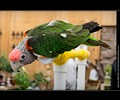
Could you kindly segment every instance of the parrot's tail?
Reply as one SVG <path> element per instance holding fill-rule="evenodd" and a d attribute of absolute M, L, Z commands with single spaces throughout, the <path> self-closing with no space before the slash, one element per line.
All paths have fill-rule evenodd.
<path fill-rule="evenodd" d="M 97 22 L 92 21 L 88 23 L 86 23 L 82 25 L 84 29 L 88 29 L 90 32 L 91 33 L 98 31 L 104 27 L 100 26 L 99 25 Z"/>
<path fill-rule="evenodd" d="M 111 46 L 110 46 L 106 43 L 99 40 L 98 41 L 98 45 L 102 46 L 106 48 L 111 49 Z"/>
<path fill-rule="evenodd" d="M 111 49 L 111 46 L 110 46 L 106 43 L 100 40 L 96 40 L 88 39 L 85 44 L 92 46 L 101 46 L 106 48 Z"/>

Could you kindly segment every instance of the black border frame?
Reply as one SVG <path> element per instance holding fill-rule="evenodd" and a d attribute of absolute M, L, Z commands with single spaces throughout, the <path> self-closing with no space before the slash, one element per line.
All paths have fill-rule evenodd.
<path fill-rule="evenodd" d="M 118 37 L 120 30 L 120 17 L 119 4 L 118 2 L 119 0 L 114 1 L 110 0 L 103 0 L 98 1 L 98 0 L 93 1 L 89 0 L 71 1 L 68 2 L 68 0 L 60 1 L 54 1 L 56 0 L 50 1 L 52 0 L 47 1 L 43 0 L 38 2 L 38 0 L 30 1 L 21 1 L 15 0 L 17 1 L 12 0 L 8 1 L 2 0 L 4 1 L 0 1 L 0 10 L 4 11 L 5 10 L 36 10 L 72 10 L 104 10 L 112 10 L 117 11 L 117 40 L 119 40 L 119 35 Z M 33 99 L 44 99 L 48 98 L 49 100 L 51 96 L 52 97 L 55 99 L 62 99 L 65 97 L 70 97 L 70 99 L 73 95 L 74 97 L 73 99 L 77 98 L 78 99 L 84 99 L 89 97 L 93 97 L 90 99 L 96 99 L 100 98 L 101 99 L 106 99 L 102 96 L 108 97 L 115 96 L 113 97 L 119 96 L 119 88 L 118 90 L 100 91 L 17 91 L 19 90 L 11 91 L 0 91 L 0 98 L 5 98 L 7 97 L 9 99 L 32 99 L 31 97 L 33 97 Z M 117 43 L 117 68 L 119 68 L 119 45 L 118 41 L 116 41 Z M 117 73 L 119 73 L 119 70 L 117 70 Z M 98 96 L 100 97 L 97 97 Z M 24 98 L 25 97 L 27 98 Z"/>

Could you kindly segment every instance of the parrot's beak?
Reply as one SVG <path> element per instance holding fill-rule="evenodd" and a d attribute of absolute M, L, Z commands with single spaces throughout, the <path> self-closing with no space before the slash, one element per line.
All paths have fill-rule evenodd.
<path fill-rule="evenodd" d="M 18 72 L 18 69 L 12 66 L 10 67 L 12 68 L 14 72 Z"/>
<path fill-rule="evenodd" d="M 19 65 L 21 64 L 20 63 L 16 63 L 11 61 L 10 62 L 11 67 L 14 72 L 18 72 L 20 67 L 23 67 Z"/>

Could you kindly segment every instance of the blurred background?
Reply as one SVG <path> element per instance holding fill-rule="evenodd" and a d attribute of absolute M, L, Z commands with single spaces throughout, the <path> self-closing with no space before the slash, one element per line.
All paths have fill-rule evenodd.
<path fill-rule="evenodd" d="M 0 66 L 1 74 L 6 74 L 6 78 L 11 77 L 11 72 L 7 71 L 6 65 L 7 57 L 11 50 L 24 38 L 23 34 L 25 31 L 35 27 L 36 26 L 56 19 L 60 20 L 64 20 L 74 24 L 82 24 L 93 20 L 94 21 L 98 22 L 99 24 L 103 26 L 103 28 L 101 31 L 93 33 L 92 36 L 101 40 L 109 44 L 112 48 L 110 51 L 110 49 L 106 49 L 102 47 L 88 47 L 88 49 L 91 53 L 91 56 L 87 59 L 89 60 L 88 65 L 86 72 L 86 90 L 92 89 L 99 90 L 100 90 L 102 84 L 104 83 L 104 88 L 102 89 L 109 89 L 111 77 L 111 72 L 113 61 L 115 60 L 116 56 L 116 11 L 0 11 Z M 53 89 L 53 65 L 51 64 L 43 64 L 37 61 L 36 61 L 24 67 L 26 69 L 30 79 L 33 80 L 34 78 L 35 73 L 43 73 L 44 76 L 48 76 L 49 83 L 46 85 L 42 85 L 43 89 Z M 99 77 L 97 80 L 93 81 L 93 80 L 89 78 L 92 69 L 96 70 Z M 97 71 L 97 67 L 101 67 L 101 72 Z M 2 67 L 5 65 L 5 68 Z"/>

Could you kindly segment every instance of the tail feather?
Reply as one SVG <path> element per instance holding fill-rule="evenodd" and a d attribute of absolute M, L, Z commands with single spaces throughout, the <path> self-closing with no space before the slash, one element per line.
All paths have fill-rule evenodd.
<path fill-rule="evenodd" d="M 111 49 L 111 47 L 106 43 L 102 41 L 98 40 L 96 40 L 89 39 L 83 43 L 90 46 L 102 46 L 106 48 Z"/>
<path fill-rule="evenodd" d="M 82 25 L 84 29 L 88 29 L 90 32 L 91 33 L 98 31 L 104 27 L 100 26 L 99 25 L 97 22 L 92 21 L 88 23 L 86 23 Z"/>
<path fill-rule="evenodd" d="M 111 47 L 106 43 L 99 40 L 98 39 L 98 43 L 97 41 L 98 45 L 99 45 L 109 49 L 111 49 Z"/>
<path fill-rule="evenodd" d="M 100 40 L 98 40 L 95 38 L 90 36 L 83 44 L 85 44 L 91 46 L 103 46 L 103 47 L 111 49 L 111 47 L 106 43 Z M 83 25 L 83 29 L 88 29 L 90 32 L 91 33 L 98 31 L 104 27 L 100 26 L 99 25 L 97 22 L 91 21 L 91 22 L 83 24 L 82 27 Z"/>

